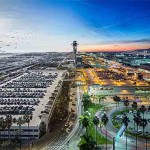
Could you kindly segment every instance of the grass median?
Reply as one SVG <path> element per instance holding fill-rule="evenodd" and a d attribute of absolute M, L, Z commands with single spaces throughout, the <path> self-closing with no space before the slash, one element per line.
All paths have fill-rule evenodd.
<path fill-rule="evenodd" d="M 92 119 L 95 115 L 95 113 L 103 107 L 102 105 L 91 103 L 87 110 L 87 111 L 91 112 L 92 111 L 92 113 L 91 113 L 92 115 Z M 97 144 L 105 144 L 106 142 L 106 140 L 105 136 L 101 135 L 97 129 Z M 95 138 L 96 129 L 95 126 L 92 122 L 92 124 L 88 129 L 88 134 L 92 137 L 93 137 L 94 140 Z M 108 144 L 112 144 L 112 142 L 111 141 L 107 139 Z"/>

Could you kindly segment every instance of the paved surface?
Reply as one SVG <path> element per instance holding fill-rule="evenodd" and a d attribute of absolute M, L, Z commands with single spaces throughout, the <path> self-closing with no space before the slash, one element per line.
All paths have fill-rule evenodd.
<path fill-rule="evenodd" d="M 116 137 L 118 130 L 119 129 L 114 128 L 113 124 L 112 123 L 111 118 L 112 114 L 116 111 L 116 108 L 114 108 L 108 113 L 109 121 L 107 125 L 108 131 L 107 130 L 108 138 L 108 139 L 112 140 L 113 137 L 115 137 L 115 150 L 122 150 L 126 149 L 126 136 L 123 134 L 124 135 L 118 138 Z M 132 136 L 127 136 L 127 150 L 135 150 L 135 138 L 131 137 Z M 146 146 L 145 144 L 145 140 L 143 140 L 139 139 L 138 142 L 138 150 L 144 150 Z M 100 133 L 101 133 L 105 135 L 106 131 L 105 128 L 99 128 Z M 97 114 L 100 118 L 102 113 L 100 110 L 98 113 L 97 111 Z M 150 148 L 149 146 L 148 149 L 146 150 L 149 150 Z M 113 147 L 110 149 L 113 150 Z M 122 108 L 121 106 L 120 109 Z M 149 145 L 149 141 L 148 144 Z"/>
<path fill-rule="evenodd" d="M 79 137 L 78 139 L 79 136 L 80 138 L 80 133 L 82 133 L 78 131 L 80 131 L 79 121 L 78 121 L 79 119 L 77 119 L 77 122 L 74 128 L 70 134 L 69 135 L 65 135 L 65 134 L 60 135 L 60 137 L 50 143 L 41 150 L 70 150 L 71 147 L 73 147 L 73 150 L 78 148 L 77 145 Z M 82 91 L 81 93 L 79 87 L 77 87 L 77 110 L 78 114 L 77 112 L 78 116 L 76 117 L 80 118 L 78 117 L 80 116 L 82 112 L 81 107 L 81 101 Z M 69 144 L 68 142 L 69 140 Z M 75 141 L 77 142 L 74 142 Z"/>

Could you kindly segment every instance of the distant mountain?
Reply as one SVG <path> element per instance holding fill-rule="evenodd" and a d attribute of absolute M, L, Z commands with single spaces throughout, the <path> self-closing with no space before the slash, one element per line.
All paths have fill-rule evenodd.
<path fill-rule="evenodd" d="M 133 51 L 135 52 L 145 52 L 150 53 L 150 48 L 146 49 L 139 49 Z"/>
<path fill-rule="evenodd" d="M 125 53 L 128 54 L 126 53 L 131 54 L 148 54 L 149 56 L 150 52 L 150 48 L 146 49 L 139 49 L 131 51 L 127 51 L 123 53 Z"/>

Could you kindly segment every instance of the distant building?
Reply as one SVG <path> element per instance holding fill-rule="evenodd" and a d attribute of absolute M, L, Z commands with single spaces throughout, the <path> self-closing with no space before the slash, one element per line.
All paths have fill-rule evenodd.
<path fill-rule="evenodd" d="M 126 76 L 127 74 L 128 78 L 136 80 L 136 79 L 141 80 L 143 80 L 143 74 L 138 72 L 130 71 L 131 70 L 127 71 L 126 72 Z"/>
<path fill-rule="evenodd" d="M 135 74 L 137 75 L 137 79 L 139 80 L 143 80 L 143 75 L 144 74 L 140 73 Z"/>
<path fill-rule="evenodd" d="M 150 71 L 150 64 L 144 64 L 140 66 L 140 68 Z"/>
<path fill-rule="evenodd" d="M 150 59 L 135 59 L 131 61 L 131 66 L 139 66 L 143 64 L 148 64 L 149 63 L 150 65 Z"/>

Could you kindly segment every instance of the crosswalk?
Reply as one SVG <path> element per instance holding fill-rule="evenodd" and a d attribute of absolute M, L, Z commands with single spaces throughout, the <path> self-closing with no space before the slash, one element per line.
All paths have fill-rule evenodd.
<path fill-rule="evenodd" d="M 47 148 L 43 150 L 68 150 L 68 146 L 67 145 L 63 145 L 61 146 L 50 146 L 46 147 Z"/>

